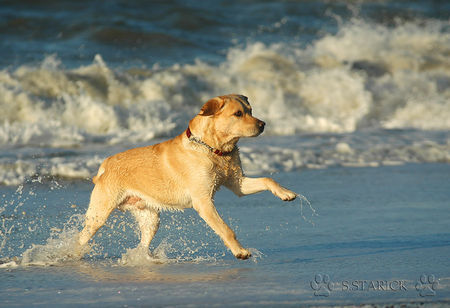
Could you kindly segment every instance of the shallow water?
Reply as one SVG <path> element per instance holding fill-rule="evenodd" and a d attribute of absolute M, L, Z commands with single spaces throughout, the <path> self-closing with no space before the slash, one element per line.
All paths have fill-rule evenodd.
<path fill-rule="evenodd" d="M 267 193 L 239 198 L 226 190 L 218 192 L 216 199 L 218 211 L 232 227 L 243 245 L 253 249 L 254 257 L 246 261 L 235 260 L 218 238 L 201 220 L 193 210 L 177 213 L 163 213 L 161 227 L 151 247 L 160 258 L 157 262 L 142 262 L 135 266 L 122 265 L 120 259 L 127 250 L 137 245 L 138 237 L 129 216 L 118 213 L 113 215 L 95 238 L 95 246 L 92 252 L 81 261 L 58 261 L 45 259 L 43 255 L 36 254 L 36 261 L 45 261 L 47 265 L 12 265 L 11 261 L 33 245 L 46 245 L 54 250 L 59 237 L 67 241 L 67 232 L 62 229 L 81 228 L 81 223 L 66 223 L 67 219 L 85 211 L 91 183 L 65 182 L 55 190 L 46 189 L 40 183 L 25 185 L 22 196 L 25 201 L 18 211 L 25 211 L 27 215 L 2 213 L 3 217 L 11 217 L 5 222 L 14 226 L 2 250 L 4 266 L 8 261 L 11 266 L 1 269 L 0 300 L 5 306 L 50 305 L 54 304 L 127 305 L 245 305 L 249 304 L 272 305 L 420 302 L 440 302 L 450 299 L 450 277 L 448 256 L 450 252 L 450 213 L 448 209 L 450 196 L 448 177 L 450 166 L 441 164 L 409 164 L 404 166 L 390 166 L 374 168 L 334 168 L 275 174 L 274 178 L 296 191 L 305 194 L 318 212 L 318 216 L 313 216 L 309 208 L 303 207 L 303 215 L 314 222 L 314 226 L 301 218 L 299 202 L 284 203 Z M 431 296 L 416 290 L 416 285 L 422 274 L 437 280 Z M 389 290 L 369 288 L 370 281 L 392 284 Z M 322 281 L 326 274 L 330 279 L 330 288 Z M 322 277 L 318 285 L 313 283 L 319 273 Z M 53 228 L 54 242 L 47 242 Z M 323 287 L 316 297 L 317 285 Z M 26 231 L 28 226 L 34 227 L 34 231 Z M 11 190 L 3 189 L 11 197 Z M 425 288 L 434 284 L 423 284 Z"/>

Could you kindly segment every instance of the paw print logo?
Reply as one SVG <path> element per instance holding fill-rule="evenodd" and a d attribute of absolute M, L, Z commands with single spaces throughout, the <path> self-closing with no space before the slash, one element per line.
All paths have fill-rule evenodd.
<path fill-rule="evenodd" d="M 316 274 L 314 279 L 310 283 L 311 288 L 315 291 L 314 294 L 316 296 L 322 296 L 327 297 L 331 294 L 332 288 L 332 284 L 329 276 L 325 274 L 324 275 L 318 274 Z"/>
<path fill-rule="evenodd" d="M 437 288 L 439 283 L 437 279 L 436 279 L 434 275 L 428 275 L 422 274 L 416 284 L 415 287 L 421 297 L 431 296 L 435 296 L 437 292 L 435 292 Z"/>

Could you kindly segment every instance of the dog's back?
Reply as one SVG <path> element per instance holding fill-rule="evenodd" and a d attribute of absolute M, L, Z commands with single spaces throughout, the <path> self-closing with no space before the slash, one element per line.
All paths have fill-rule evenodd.
<path fill-rule="evenodd" d="M 131 149 L 114 155 L 104 160 L 100 167 L 97 175 L 93 178 L 93 182 L 97 185 L 105 187 L 111 195 L 117 195 L 116 199 L 118 203 L 127 196 L 134 195 L 159 204 L 158 207 L 166 205 L 172 207 L 178 205 L 182 208 L 186 207 L 186 199 L 183 192 L 186 188 L 180 170 L 185 170 L 178 165 L 185 163 L 183 157 L 189 156 L 188 153 L 181 154 L 184 150 L 180 143 L 181 138 L 178 137 L 159 144 Z M 185 172 L 189 173 L 189 169 Z"/>

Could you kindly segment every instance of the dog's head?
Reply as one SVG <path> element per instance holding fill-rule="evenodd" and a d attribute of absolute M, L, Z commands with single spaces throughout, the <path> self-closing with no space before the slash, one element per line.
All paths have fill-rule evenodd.
<path fill-rule="evenodd" d="M 234 145 L 240 137 L 255 137 L 263 132 L 265 124 L 264 122 L 252 116 L 252 109 L 248 101 L 248 98 L 242 95 L 233 94 L 216 97 L 206 102 L 201 109 L 198 115 L 190 121 L 190 126 L 193 131 L 206 141 L 206 139 L 213 139 L 215 146 L 220 146 L 230 142 Z"/>

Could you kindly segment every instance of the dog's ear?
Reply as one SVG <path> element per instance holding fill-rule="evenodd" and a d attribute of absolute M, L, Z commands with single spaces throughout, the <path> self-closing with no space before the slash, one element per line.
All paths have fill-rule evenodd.
<path fill-rule="evenodd" d="M 245 97 L 247 96 L 237 94 L 236 96 L 237 96 L 242 100 L 248 104 L 249 104 L 248 97 Z"/>
<path fill-rule="evenodd" d="M 225 102 L 223 99 L 219 98 L 213 98 L 206 102 L 201 109 L 199 115 L 204 116 L 210 116 L 215 114 L 223 108 L 225 104 Z"/>
<path fill-rule="evenodd" d="M 241 103 L 243 103 L 246 107 L 250 108 L 250 104 L 248 100 L 248 97 L 244 96 L 245 95 L 236 94 L 235 95 Z"/>

